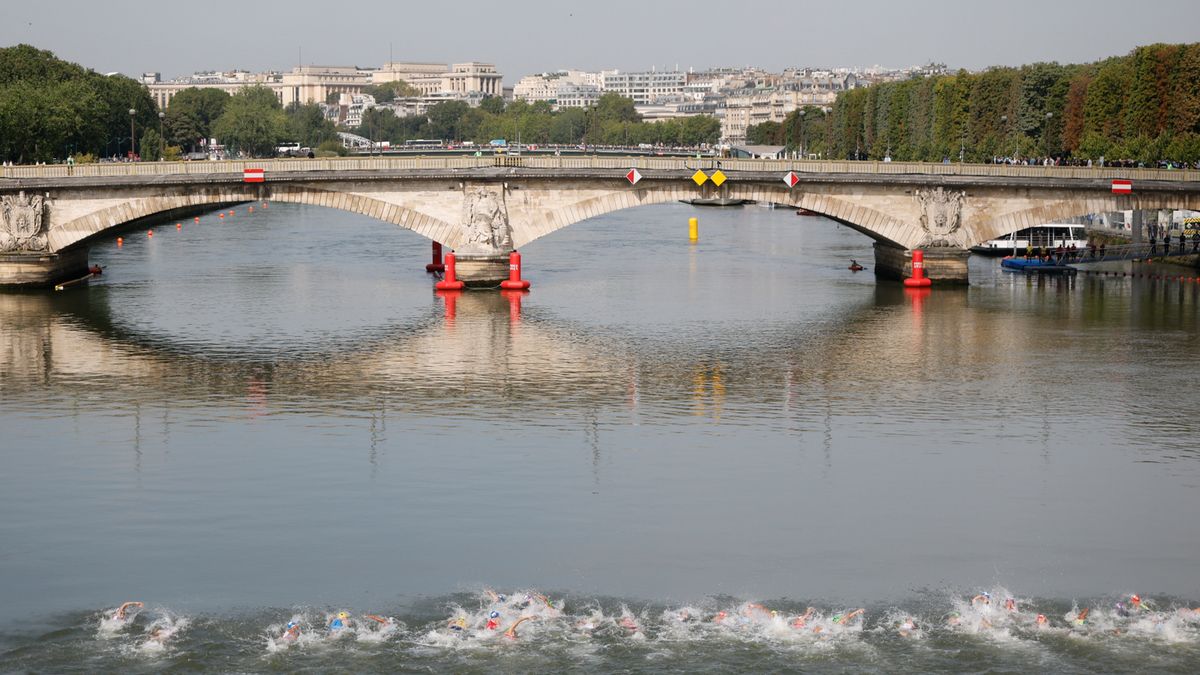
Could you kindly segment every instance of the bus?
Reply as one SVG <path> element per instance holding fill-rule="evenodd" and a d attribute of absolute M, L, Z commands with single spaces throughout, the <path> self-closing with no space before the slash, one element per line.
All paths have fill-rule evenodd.
<path fill-rule="evenodd" d="M 405 149 L 441 149 L 445 147 L 445 142 L 441 140 L 429 139 L 412 139 L 404 141 L 404 145 Z"/>

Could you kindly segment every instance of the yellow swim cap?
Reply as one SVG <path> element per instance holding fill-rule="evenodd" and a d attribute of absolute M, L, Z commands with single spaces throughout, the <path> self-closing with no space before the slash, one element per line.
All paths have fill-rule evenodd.
<path fill-rule="evenodd" d="M 340 619 L 345 619 L 349 618 L 349 614 L 346 612 L 339 612 L 336 616 Z"/>

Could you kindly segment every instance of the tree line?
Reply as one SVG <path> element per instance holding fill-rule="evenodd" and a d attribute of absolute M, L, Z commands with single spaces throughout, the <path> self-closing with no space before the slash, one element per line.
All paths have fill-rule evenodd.
<path fill-rule="evenodd" d="M 757 125 L 747 132 L 752 142 L 771 142 L 797 148 L 805 136 L 805 153 L 827 157 L 924 161 L 960 160 L 980 162 L 1004 158 L 1108 159 L 1150 163 L 1165 160 L 1190 164 L 1200 161 L 1200 44 L 1156 44 L 1136 48 L 1130 54 L 1089 64 L 1036 63 L 1018 67 L 994 67 L 978 73 L 960 71 L 954 74 L 878 84 L 841 93 L 827 115 L 814 107 L 792 113 L 782 124 Z"/>

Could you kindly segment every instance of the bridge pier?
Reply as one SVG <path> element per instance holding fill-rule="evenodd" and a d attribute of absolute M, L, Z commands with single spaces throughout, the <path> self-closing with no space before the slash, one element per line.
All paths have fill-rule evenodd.
<path fill-rule="evenodd" d="M 499 287 L 500 283 L 509 278 L 509 253 L 492 255 L 462 254 L 457 256 L 457 279 L 463 281 L 467 288 L 492 288 Z"/>
<path fill-rule="evenodd" d="M 62 281 L 81 277 L 88 273 L 88 251 L 86 246 L 56 253 L 40 252 L 0 252 L 0 287 L 48 287 Z"/>
<path fill-rule="evenodd" d="M 923 248 L 925 276 L 932 280 L 935 285 L 944 285 L 965 284 L 969 282 L 968 268 L 969 250 L 943 246 L 937 247 Z M 900 280 L 912 276 L 912 251 L 877 241 L 874 245 L 876 276 L 887 279 Z"/>

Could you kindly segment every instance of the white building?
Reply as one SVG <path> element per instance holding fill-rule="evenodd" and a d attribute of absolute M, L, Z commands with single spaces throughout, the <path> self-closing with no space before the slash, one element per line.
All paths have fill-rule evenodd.
<path fill-rule="evenodd" d="M 493 64 L 473 61 L 448 65 L 436 63 L 389 62 L 373 73 L 373 83 L 378 84 L 402 80 L 417 89 L 423 96 L 452 95 L 465 97 L 472 94 L 487 96 L 502 96 L 502 77 Z"/>
<path fill-rule="evenodd" d="M 601 71 L 600 86 L 603 93 L 614 93 L 633 100 L 637 105 L 646 105 L 658 102 L 661 99 L 668 99 L 682 96 L 688 75 L 680 71 L 623 72 L 618 70 Z"/>
<path fill-rule="evenodd" d="M 562 70 L 523 77 L 513 89 L 513 98 L 531 102 L 545 101 L 554 104 L 556 108 L 573 107 L 583 107 L 594 102 L 591 92 L 595 91 L 597 100 L 600 89 L 600 73 L 574 70 Z M 564 97 L 568 101 L 564 104 L 559 101 Z M 591 101 L 588 103 L 580 103 L 581 100 Z"/>

